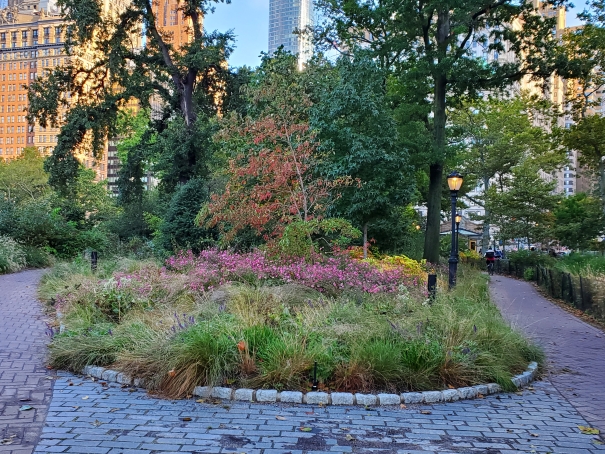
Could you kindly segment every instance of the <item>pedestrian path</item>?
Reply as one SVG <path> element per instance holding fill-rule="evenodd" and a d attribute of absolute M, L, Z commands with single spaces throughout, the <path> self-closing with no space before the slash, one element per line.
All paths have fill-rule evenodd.
<path fill-rule="evenodd" d="M 579 427 L 590 424 L 547 379 L 520 393 L 493 395 L 480 399 L 443 404 L 389 408 L 295 406 L 282 404 L 265 405 L 189 399 L 170 401 L 148 396 L 145 392 L 61 372 L 56 380 L 48 380 L 42 362 L 45 342 L 43 316 L 33 298 L 35 285 L 41 273 L 27 272 L 10 276 L 0 276 L 0 433 L 3 438 L 15 434 L 10 445 L 0 445 L 0 453 L 24 454 L 67 453 L 131 454 L 185 453 L 310 454 L 356 453 L 431 454 L 473 453 L 494 454 L 530 453 L 573 454 L 605 454 L 605 447 L 596 436 L 582 433 Z M 19 396 L 26 396 L 34 410 L 15 412 Z M 503 281 L 497 276 L 492 284 L 501 299 L 500 285 L 509 289 L 514 282 Z M 504 309 L 509 319 L 514 319 L 518 309 L 512 303 Z M 44 417 L 45 423 L 37 448 L 32 448 Z M 54 383 L 50 404 L 46 407 L 50 397 L 50 383 Z M 527 321 L 529 314 L 517 319 Z M 527 330 L 530 323 L 519 324 Z"/>
<path fill-rule="evenodd" d="M 48 377 L 44 362 L 46 350 L 45 319 L 40 306 L 36 299 L 36 289 L 42 272 L 38 270 L 0 276 L 0 454 L 31 454 L 34 450 L 43 426 L 51 396 L 52 381 Z"/>
<path fill-rule="evenodd" d="M 522 330 L 545 349 L 549 362 L 548 379 L 556 388 L 592 426 L 600 429 L 601 433 L 605 434 L 605 334 L 600 330 L 580 320 L 542 297 L 530 283 L 501 276 L 491 277 L 491 286 L 494 299 L 503 314 L 513 325 Z"/>

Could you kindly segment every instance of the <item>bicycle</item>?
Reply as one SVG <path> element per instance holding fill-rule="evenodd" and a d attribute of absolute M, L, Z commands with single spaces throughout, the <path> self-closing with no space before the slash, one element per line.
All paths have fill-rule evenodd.
<path fill-rule="evenodd" d="M 488 262 L 487 265 L 487 269 L 488 273 L 490 276 L 494 275 L 494 262 Z"/>

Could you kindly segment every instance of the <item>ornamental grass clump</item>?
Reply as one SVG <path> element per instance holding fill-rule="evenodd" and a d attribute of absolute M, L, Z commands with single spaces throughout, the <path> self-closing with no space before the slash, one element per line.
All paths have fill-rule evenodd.
<path fill-rule="evenodd" d="M 55 334 L 50 347 L 50 363 L 55 367 L 77 371 L 90 364 L 107 366 L 145 380 L 148 390 L 173 398 L 189 395 L 195 386 L 227 386 L 309 391 L 316 361 L 321 390 L 360 392 L 427 390 L 494 382 L 512 390 L 511 376 L 524 370 L 530 360 L 542 360 L 540 351 L 507 325 L 489 299 L 486 277 L 474 272 L 463 273 L 454 292 L 440 292 L 431 306 L 420 283 L 425 277 L 407 274 L 411 264 L 396 267 L 400 259 L 388 260 L 385 266 L 345 257 L 324 258 L 309 264 L 293 260 L 281 264 L 259 253 L 240 254 L 218 251 L 204 251 L 201 255 L 185 254 L 170 259 L 164 268 L 149 262 L 135 266 L 125 262 L 120 269 L 100 278 L 66 276 L 68 284 L 55 299 L 55 305 L 62 314 L 60 334 Z M 61 288 L 54 278 L 47 281 L 54 288 Z"/>

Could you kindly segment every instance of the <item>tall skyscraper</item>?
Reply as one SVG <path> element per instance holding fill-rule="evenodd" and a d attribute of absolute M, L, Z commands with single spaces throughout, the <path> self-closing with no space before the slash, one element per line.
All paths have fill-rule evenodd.
<path fill-rule="evenodd" d="M 303 30 L 308 26 L 312 25 L 313 21 L 313 0 L 270 0 L 269 35 L 268 50 L 270 55 L 283 45 L 283 49 L 299 56 L 299 65 L 301 65 L 311 57 L 312 53 L 312 45 L 309 39 L 293 33 L 297 30 Z"/>

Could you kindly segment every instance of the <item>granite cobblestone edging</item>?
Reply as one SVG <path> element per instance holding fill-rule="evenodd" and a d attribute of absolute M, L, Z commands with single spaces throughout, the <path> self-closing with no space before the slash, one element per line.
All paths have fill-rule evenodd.
<path fill-rule="evenodd" d="M 480 395 L 487 395 L 502 392 L 500 385 L 493 383 L 480 385 L 437 391 L 411 392 L 399 394 L 388 394 L 384 393 L 372 394 L 337 392 L 328 393 L 324 392 L 316 392 L 282 391 L 263 389 L 256 390 L 243 388 L 237 389 L 225 387 L 196 387 L 192 394 L 197 397 L 248 402 L 269 403 L 291 403 L 325 405 L 348 405 L 385 406 L 405 404 L 430 404 L 476 398 Z M 144 381 L 113 370 L 95 366 L 87 366 L 83 369 L 82 374 L 109 382 L 138 387 L 144 387 Z M 535 379 L 538 368 L 537 362 L 531 362 L 526 371 L 521 374 L 514 376 L 511 380 L 517 388 L 526 386 Z"/>

